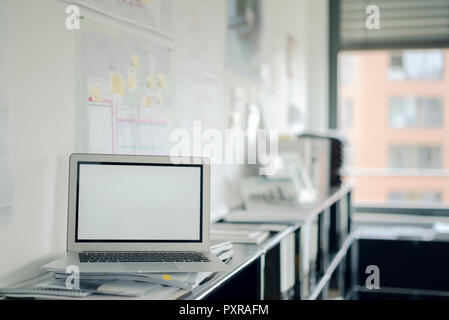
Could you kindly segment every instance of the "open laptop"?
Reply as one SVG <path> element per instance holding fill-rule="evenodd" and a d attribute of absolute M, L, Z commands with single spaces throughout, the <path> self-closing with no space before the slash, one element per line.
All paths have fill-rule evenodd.
<path fill-rule="evenodd" d="M 210 245 L 210 167 L 204 158 L 176 158 L 164 156 L 72 154 L 70 160 L 68 218 L 67 255 L 42 267 L 46 270 L 61 271 L 70 265 L 77 265 L 81 272 L 121 273 L 126 272 L 183 272 L 226 271 L 230 268 L 209 251 Z"/>

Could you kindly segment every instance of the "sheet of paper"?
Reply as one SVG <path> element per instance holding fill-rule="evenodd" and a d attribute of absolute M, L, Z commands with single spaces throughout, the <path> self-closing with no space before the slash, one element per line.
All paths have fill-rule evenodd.
<path fill-rule="evenodd" d="M 137 79 L 135 73 L 129 73 L 128 76 L 128 87 L 131 89 L 136 89 L 137 87 Z"/>
<path fill-rule="evenodd" d="M 133 281 L 119 280 L 109 281 L 102 284 L 97 288 L 97 292 L 99 293 L 116 295 L 127 296 L 132 296 L 137 297 L 145 295 L 147 293 L 149 293 L 159 287 L 159 285 L 151 283 Z"/>
<path fill-rule="evenodd" d="M 90 25 L 86 22 L 83 29 L 83 37 L 79 39 L 82 54 L 79 63 L 80 76 L 77 85 L 78 110 L 81 121 L 78 125 L 79 130 L 78 137 L 82 144 L 77 149 L 81 152 L 97 152 L 131 154 L 168 154 L 169 147 L 168 140 L 170 122 L 172 114 L 171 58 L 172 49 L 165 44 L 103 25 L 99 26 L 95 24 Z"/>
<path fill-rule="evenodd" d="M 218 224 L 214 224 L 210 227 L 217 230 L 219 229 L 224 230 L 254 230 L 273 231 L 277 232 L 285 230 L 287 228 L 285 225 L 279 224 L 269 224 L 263 223 L 265 224 L 251 223 L 246 224 L 244 223 L 216 223 Z"/>
<path fill-rule="evenodd" d="M 195 286 L 207 276 L 202 273 L 190 272 L 192 273 L 181 272 L 177 273 L 131 273 L 127 274 L 119 273 L 109 273 L 105 274 L 91 273 L 82 273 L 82 282 L 92 282 L 100 284 L 104 283 L 107 281 L 117 280 L 128 281 L 135 281 L 156 284 L 165 285 L 178 288 L 187 289 L 191 289 Z M 67 275 L 58 271 L 54 277 L 60 281 L 65 281 Z"/>
<path fill-rule="evenodd" d="M 171 0 L 153 0 L 149 1 L 131 0 L 124 1 L 122 0 L 72 0 L 70 2 L 90 9 L 116 19 L 164 34 L 169 35 L 171 30 L 171 11 L 172 5 Z"/>
<path fill-rule="evenodd" d="M 166 299 L 171 296 L 176 292 L 183 289 L 181 289 L 173 287 L 158 285 L 145 296 L 145 299 L 152 300 L 162 300 Z"/>
<path fill-rule="evenodd" d="M 88 106 L 89 120 L 89 145 L 90 147 L 89 151 L 95 153 L 113 153 L 114 149 L 113 140 L 113 128 L 112 103 L 107 101 L 105 102 L 89 102 Z"/>
<path fill-rule="evenodd" d="M 224 94 L 225 38 L 225 16 L 221 13 L 226 11 L 226 2 L 193 0 L 177 2 L 174 11 L 174 37 L 176 45 L 175 57 L 177 69 L 176 76 L 176 127 L 191 129 L 193 120 L 201 120 L 204 129 L 211 128 L 224 129 L 227 122 L 227 118 L 223 107 Z"/>
<path fill-rule="evenodd" d="M 290 222 L 294 222 L 306 220 L 310 216 L 306 213 L 297 211 L 293 209 L 281 208 L 273 208 L 273 211 L 261 210 L 238 210 L 232 211 L 229 215 L 225 217 L 225 221 L 230 222 L 262 222 L 266 223 L 275 222 L 285 223 Z"/>
<path fill-rule="evenodd" d="M 132 54 L 131 59 L 131 63 L 133 67 L 138 68 L 140 67 L 140 60 L 138 55 L 136 54 Z"/>

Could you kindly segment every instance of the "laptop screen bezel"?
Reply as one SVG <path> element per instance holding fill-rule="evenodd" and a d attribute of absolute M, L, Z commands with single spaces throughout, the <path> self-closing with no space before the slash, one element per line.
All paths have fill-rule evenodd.
<path fill-rule="evenodd" d="M 69 189 L 68 239 L 67 244 L 67 251 L 208 251 L 210 242 L 209 235 L 210 213 L 209 205 L 210 169 L 206 158 L 192 158 L 190 157 L 176 158 L 164 156 L 111 155 L 74 154 L 70 158 Z M 112 164 L 120 165 L 149 166 L 167 166 L 200 167 L 200 232 L 198 240 L 179 240 L 175 239 L 165 240 L 161 239 L 125 240 L 101 240 L 93 239 L 87 240 L 78 238 L 78 208 L 79 186 L 79 167 L 84 164 L 101 164 L 105 165 Z"/>

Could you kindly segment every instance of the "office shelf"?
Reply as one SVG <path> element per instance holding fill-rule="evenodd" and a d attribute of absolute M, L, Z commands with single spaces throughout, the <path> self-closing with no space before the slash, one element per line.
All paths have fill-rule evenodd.
<path fill-rule="evenodd" d="M 352 210 L 351 203 L 352 184 L 345 184 L 338 188 L 332 189 L 327 195 L 323 195 L 315 205 L 300 209 L 287 221 L 265 222 L 286 225 L 284 230 L 277 232 L 271 232 L 270 237 L 260 245 L 234 244 L 234 255 L 231 261 L 232 270 L 228 272 L 217 273 L 210 280 L 182 296 L 181 299 L 208 299 L 212 300 L 231 299 L 325 299 L 333 297 L 343 297 L 348 294 L 350 288 L 355 282 L 352 278 L 351 268 L 353 264 L 351 256 L 351 245 L 354 237 L 351 233 L 350 222 Z M 283 272 L 289 270 L 281 250 L 290 250 L 290 246 L 281 247 L 286 239 L 293 239 L 292 256 L 290 260 L 294 269 L 294 278 L 290 285 L 289 278 Z"/>

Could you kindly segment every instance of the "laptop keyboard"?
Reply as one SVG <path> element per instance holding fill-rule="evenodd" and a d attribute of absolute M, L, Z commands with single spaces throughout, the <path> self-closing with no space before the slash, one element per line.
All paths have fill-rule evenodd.
<path fill-rule="evenodd" d="M 209 262 L 209 259 L 201 253 L 193 252 L 83 252 L 79 253 L 80 263 L 116 262 Z"/>

